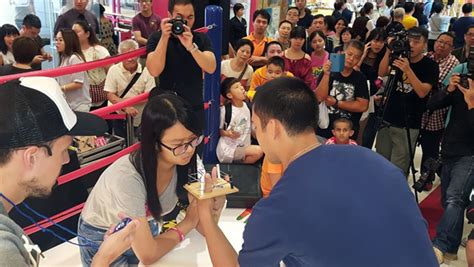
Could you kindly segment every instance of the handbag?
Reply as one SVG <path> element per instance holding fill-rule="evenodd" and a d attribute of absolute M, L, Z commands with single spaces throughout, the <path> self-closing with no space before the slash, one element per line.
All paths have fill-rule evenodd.
<path fill-rule="evenodd" d="M 104 89 L 105 85 L 105 80 L 100 83 L 96 85 L 92 84 L 89 85 L 89 91 L 92 103 L 101 103 L 107 100 L 107 93 Z"/>
<path fill-rule="evenodd" d="M 325 102 L 321 102 L 319 105 L 319 117 L 318 124 L 319 128 L 323 129 L 327 129 L 329 125 L 329 113 L 327 105 L 326 106 Z"/>
<path fill-rule="evenodd" d="M 104 89 L 105 85 L 105 79 L 100 82 L 96 84 L 89 84 L 89 91 L 92 103 L 102 103 L 107 100 L 107 93 Z M 94 61 L 99 59 L 97 55 L 96 49 L 94 47 L 93 60 Z M 89 71 L 87 71 L 89 79 L 93 81 L 93 80 L 89 73 Z M 96 81 L 94 81 L 94 82 L 98 82 Z"/>

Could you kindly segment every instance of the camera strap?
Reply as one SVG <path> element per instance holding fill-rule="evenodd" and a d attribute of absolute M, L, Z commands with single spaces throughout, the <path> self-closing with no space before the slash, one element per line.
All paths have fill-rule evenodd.
<path fill-rule="evenodd" d="M 133 86 L 139 78 L 141 76 L 142 72 L 137 72 L 127 86 L 120 96 L 120 98 L 124 98 L 129 91 Z"/>

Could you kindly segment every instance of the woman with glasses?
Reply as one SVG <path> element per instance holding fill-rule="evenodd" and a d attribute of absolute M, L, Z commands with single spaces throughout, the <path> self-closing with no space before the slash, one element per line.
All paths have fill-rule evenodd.
<path fill-rule="evenodd" d="M 188 196 L 182 185 L 188 182 L 188 173 L 190 162 L 195 159 L 195 149 L 202 142 L 201 127 L 192 109 L 180 97 L 170 94 L 163 94 L 152 97 L 143 110 L 141 129 L 141 148 L 132 154 L 121 157 L 106 169 L 101 175 L 89 196 L 80 217 L 78 227 L 78 234 L 100 243 L 104 234 L 110 226 L 118 223 L 116 214 L 121 212 L 140 221 L 140 226 L 137 230 L 131 249 L 118 258 L 112 265 L 116 266 L 142 263 L 147 265 L 155 262 L 175 247 L 184 237 L 188 233 L 198 225 L 198 217 L 195 199 L 191 200 L 184 218 L 166 232 L 160 231 L 157 222 L 174 219 L 181 209 L 188 201 Z M 82 246 L 80 250 L 83 265 L 89 266 L 97 248 Z M 216 201 L 215 212 L 219 215 L 225 201 Z M 79 237 L 79 243 L 86 245 L 87 243 Z"/>

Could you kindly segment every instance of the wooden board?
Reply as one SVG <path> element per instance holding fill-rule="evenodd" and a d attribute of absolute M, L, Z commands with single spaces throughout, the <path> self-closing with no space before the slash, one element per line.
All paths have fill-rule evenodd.
<path fill-rule="evenodd" d="M 198 199 L 206 199 L 221 196 L 230 194 L 235 193 L 239 191 L 234 185 L 231 189 L 231 184 L 223 179 L 219 178 L 218 179 L 212 191 L 213 192 L 209 192 L 205 193 L 201 191 L 201 183 L 199 182 L 195 182 L 184 185 L 184 188 L 195 197 Z"/>

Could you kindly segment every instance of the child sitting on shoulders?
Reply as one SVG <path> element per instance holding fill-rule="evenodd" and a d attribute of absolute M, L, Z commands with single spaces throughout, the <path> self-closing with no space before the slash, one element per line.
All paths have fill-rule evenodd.
<path fill-rule="evenodd" d="M 242 163 L 253 164 L 263 156 L 263 152 L 258 145 L 251 145 L 251 112 L 246 101 L 246 91 L 238 80 L 234 78 L 226 78 L 221 84 L 221 94 L 226 100 L 230 102 L 220 108 L 220 138 L 217 147 L 217 157 L 221 163 Z"/>
<path fill-rule="evenodd" d="M 357 145 L 357 144 L 354 140 L 350 139 L 354 133 L 353 126 L 352 122 L 349 120 L 345 118 L 339 118 L 334 121 L 333 125 L 333 129 L 332 131 L 333 137 L 327 140 L 325 144 L 340 144 L 353 145 Z"/>
<path fill-rule="evenodd" d="M 255 82 L 254 80 L 253 86 L 257 86 L 255 87 L 251 87 L 248 92 L 247 95 L 250 100 L 252 100 L 258 88 L 258 86 L 260 86 L 267 82 L 276 78 L 284 76 L 293 77 L 293 74 L 290 73 L 285 71 L 285 63 L 283 58 L 279 56 L 274 56 L 270 58 L 269 58 L 267 63 L 265 67 L 266 71 L 264 79 L 259 82 Z"/>

